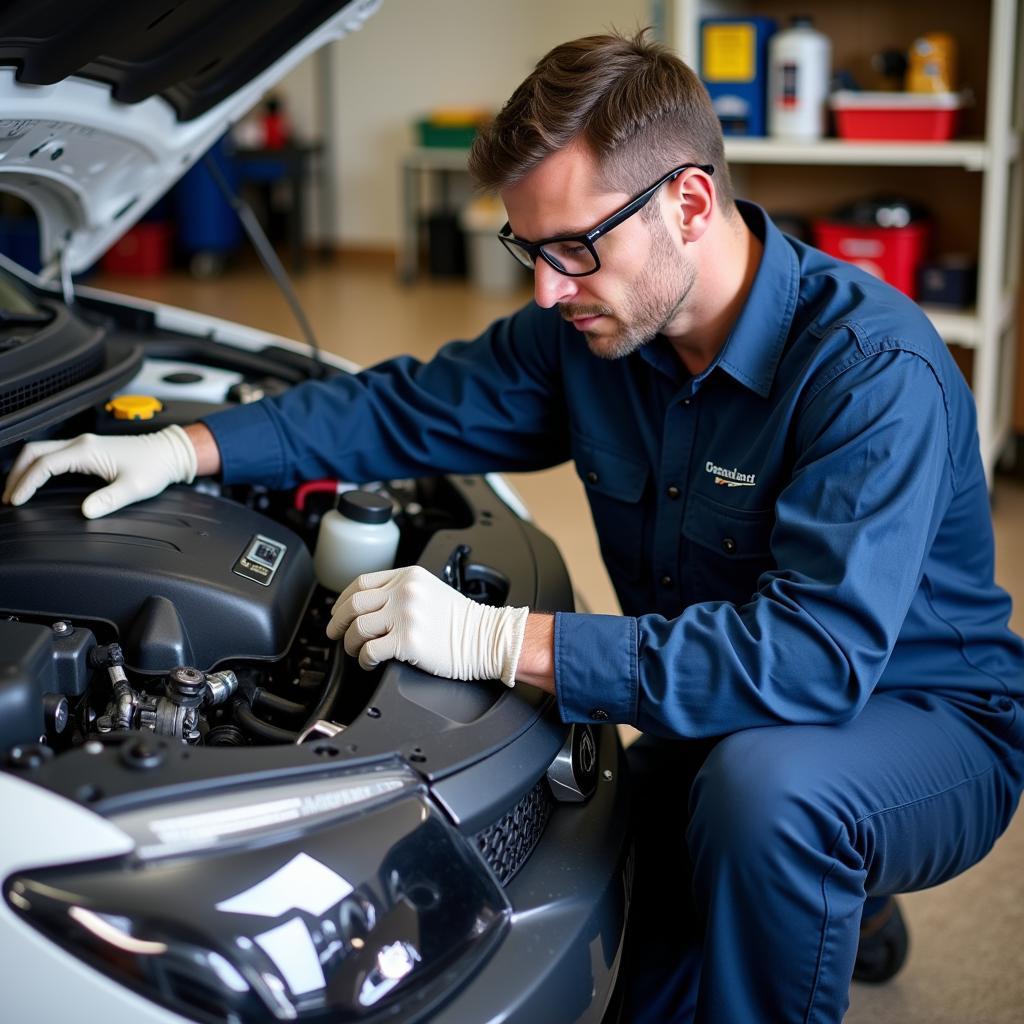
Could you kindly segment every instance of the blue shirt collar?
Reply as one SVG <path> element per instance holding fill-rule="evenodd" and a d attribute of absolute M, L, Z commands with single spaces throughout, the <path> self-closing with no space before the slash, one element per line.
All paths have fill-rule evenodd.
<path fill-rule="evenodd" d="M 716 369 L 722 370 L 763 398 L 769 395 L 776 371 L 791 325 L 799 293 L 799 266 L 794 250 L 760 207 L 752 203 L 737 199 L 737 207 L 747 226 L 763 243 L 763 252 L 753 285 L 741 312 L 717 357 L 708 369 L 692 380 L 695 386 Z M 686 376 L 678 357 L 663 337 L 659 336 L 639 351 L 642 357 L 656 369 L 678 381 Z"/>
<path fill-rule="evenodd" d="M 717 363 L 720 368 L 764 398 L 769 395 L 777 367 L 790 330 L 799 294 L 799 266 L 795 252 L 761 207 L 739 199 L 737 207 L 748 227 L 764 243 L 762 258 L 747 300 L 724 345 Z"/>

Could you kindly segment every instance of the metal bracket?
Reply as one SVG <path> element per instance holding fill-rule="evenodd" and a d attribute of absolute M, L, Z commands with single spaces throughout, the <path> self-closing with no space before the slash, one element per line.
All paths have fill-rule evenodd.
<path fill-rule="evenodd" d="M 332 738 L 343 732 L 346 726 L 326 720 L 321 719 L 314 722 L 300 733 L 296 739 L 296 743 L 300 744 L 304 742 L 311 736 L 321 736 L 325 738 Z"/>
<path fill-rule="evenodd" d="M 75 298 L 74 285 L 67 257 L 67 252 L 68 246 L 66 242 L 58 252 L 57 257 L 59 270 L 61 290 L 65 304 L 70 307 L 74 305 Z"/>
<path fill-rule="evenodd" d="M 598 749 L 597 736 L 592 726 L 575 724 L 570 727 L 569 734 L 561 750 L 547 770 L 547 778 L 553 795 L 559 802 L 585 802 L 593 793 L 597 783 L 598 767 Z"/>

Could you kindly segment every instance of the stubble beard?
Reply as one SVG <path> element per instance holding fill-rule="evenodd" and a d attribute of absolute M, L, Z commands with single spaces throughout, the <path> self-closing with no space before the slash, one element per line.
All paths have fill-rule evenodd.
<path fill-rule="evenodd" d="M 681 310 L 695 283 L 697 271 L 689 261 L 685 261 L 674 247 L 664 224 L 659 220 L 652 223 L 652 246 L 648 260 L 635 279 L 620 314 L 605 306 L 560 306 L 559 310 L 566 319 L 584 316 L 606 316 L 617 322 L 618 328 L 611 334 L 583 331 L 591 353 L 601 358 L 611 360 L 622 358 L 636 351 L 652 340 L 668 326 Z"/>

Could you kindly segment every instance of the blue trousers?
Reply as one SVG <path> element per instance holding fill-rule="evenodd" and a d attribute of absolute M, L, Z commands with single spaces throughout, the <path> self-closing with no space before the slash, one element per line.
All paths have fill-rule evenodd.
<path fill-rule="evenodd" d="M 836 726 L 780 726 L 746 730 L 712 742 L 643 738 L 628 750 L 635 810 L 636 868 L 626 947 L 627 1021 L 637 1024 L 697 1021 L 702 1024 L 782 1024 L 789 1021 L 840 1024 L 845 1014 L 865 899 L 932 887 L 958 874 L 983 857 L 1011 820 L 1024 783 L 1024 706 L 1007 697 L 918 691 L 889 691 L 873 696 L 854 721 Z"/>

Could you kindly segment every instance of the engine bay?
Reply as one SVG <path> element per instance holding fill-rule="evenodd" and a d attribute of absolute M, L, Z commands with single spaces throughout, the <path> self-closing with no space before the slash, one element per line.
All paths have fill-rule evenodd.
<path fill-rule="evenodd" d="M 88 486 L 54 483 L 28 506 L 0 511 L 0 603 L 4 616 L 0 631 L 11 670 L 0 690 L 0 705 L 10 708 L 0 719 L 0 735 L 5 746 L 36 742 L 58 749 L 118 730 L 145 730 L 191 743 L 239 745 L 249 742 L 289 742 L 329 711 L 325 698 L 343 657 L 323 634 L 334 597 L 315 584 L 310 548 L 321 512 L 311 500 L 289 517 L 300 531 L 235 499 L 177 487 L 156 498 L 100 520 L 85 520 L 78 509 Z M 420 490 L 410 483 L 391 491 L 410 546 L 417 531 L 414 520 L 453 521 L 437 508 L 428 513 L 404 496 Z M 249 493 L 249 504 L 262 504 L 260 495 Z"/>
<path fill-rule="evenodd" d="M 83 518 L 79 506 L 98 480 L 70 475 L 53 479 L 24 507 L 0 506 L 0 644 L 6 669 L 0 680 L 0 756 L 9 770 L 26 771 L 49 787 L 82 800 L 79 754 L 113 753 L 114 775 L 90 790 L 93 805 L 148 788 L 138 769 L 166 762 L 189 778 L 224 778 L 222 758 L 182 760 L 181 752 L 230 747 L 246 763 L 244 751 L 318 750 L 321 757 L 348 759 L 399 754 L 430 779 L 487 757 L 536 720 L 550 704 L 539 692 L 437 680 L 396 662 L 367 673 L 324 633 L 336 595 L 317 584 L 312 561 L 320 520 L 350 484 L 317 480 L 286 492 L 203 479 L 94 521 Z M 86 376 L 63 394 L 50 374 L 41 403 L 17 401 L 0 421 L 0 471 L 7 472 L 23 440 L 73 437 L 82 432 L 125 434 L 192 422 L 205 413 L 278 393 L 310 377 L 346 372 L 339 360 L 317 363 L 296 346 L 215 338 L 220 322 L 203 337 L 172 327 L 153 310 L 84 295 L 70 311 L 48 294 L 33 294 L 24 313 L 0 328 L 12 337 L 7 351 L 0 349 L 0 396 L 23 395 L 44 380 L 28 349 L 42 338 L 56 352 L 53 330 L 65 322 L 106 350 L 102 383 Z M 571 609 L 573 600 L 564 567 L 552 543 L 500 499 L 486 478 L 439 477 L 362 483 L 390 502 L 401 535 L 395 565 L 422 564 L 474 600 Z M 145 420 L 119 417 L 108 400 L 123 393 L 144 393 L 158 400 Z M 559 729 L 547 729 L 546 747 L 558 739 Z M 99 777 L 102 758 L 93 758 L 89 771 Z"/>

